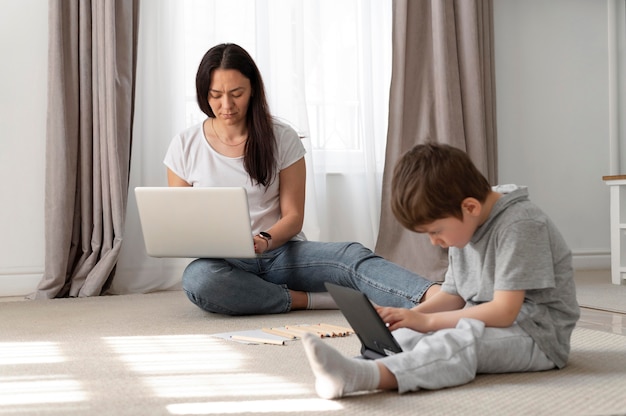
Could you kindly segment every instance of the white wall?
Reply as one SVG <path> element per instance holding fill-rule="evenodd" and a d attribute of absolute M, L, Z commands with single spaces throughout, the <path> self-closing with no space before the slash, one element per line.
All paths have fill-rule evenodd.
<path fill-rule="evenodd" d="M 577 258 L 579 265 L 608 267 L 609 237 L 609 192 L 601 177 L 609 173 L 607 2 L 594 0 L 496 0 L 494 5 L 499 173 L 500 183 L 512 182 L 529 186 L 531 198 L 546 211 L 560 228 Z"/>
<path fill-rule="evenodd" d="M 532 199 L 544 208 L 562 230 L 575 255 L 575 264 L 580 268 L 609 267 L 608 188 L 600 178 L 609 173 L 607 2 L 595 0 L 495 0 L 494 4 L 496 55 L 499 164 L 500 182 L 529 185 Z M 3 60 L 0 70 L 0 176 L 4 178 L 1 185 L 3 197 L 0 209 L 0 296 L 21 295 L 33 291 L 43 271 L 45 122 L 46 116 L 47 0 L 0 0 L 0 42 Z"/>
<path fill-rule="evenodd" d="M 0 205 L 0 296 L 22 295 L 32 291 L 42 275 L 44 260 L 44 175 L 46 110 L 47 104 L 47 22 L 48 2 L 44 0 L 0 0 L 0 55 L 2 59 L 0 67 L 0 190 L 2 195 Z"/>

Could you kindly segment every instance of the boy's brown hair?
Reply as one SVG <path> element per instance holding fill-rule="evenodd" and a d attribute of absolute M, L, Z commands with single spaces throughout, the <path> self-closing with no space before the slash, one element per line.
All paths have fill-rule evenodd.
<path fill-rule="evenodd" d="M 392 180 L 391 201 L 392 212 L 400 223 L 408 229 L 413 230 L 417 227 L 432 223 L 437 220 L 449 217 L 463 218 L 461 205 L 464 198 L 472 197 L 481 202 L 485 201 L 491 189 L 489 182 L 478 170 L 465 152 L 457 148 L 443 144 L 428 143 L 415 146 L 404 154 L 395 166 Z"/>

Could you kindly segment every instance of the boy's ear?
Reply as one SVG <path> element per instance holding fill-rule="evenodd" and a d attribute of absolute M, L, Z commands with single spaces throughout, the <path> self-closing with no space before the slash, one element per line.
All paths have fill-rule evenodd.
<path fill-rule="evenodd" d="M 481 210 L 483 205 L 475 198 L 471 197 L 467 197 L 462 201 L 461 206 L 463 212 L 469 215 L 476 216 L 480 215 Z"/>

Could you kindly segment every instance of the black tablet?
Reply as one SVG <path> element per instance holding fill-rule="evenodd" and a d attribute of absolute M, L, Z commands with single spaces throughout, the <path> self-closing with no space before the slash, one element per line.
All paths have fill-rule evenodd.
<path fill-rule="evenodd" d="M 401 348 L 365 294 L 353 289 L 330 283 L 324 283 L 327 289 L 361 342 L 361 354 L 364 358 L 373 359 L 380 358 L 402 352 Z"/>

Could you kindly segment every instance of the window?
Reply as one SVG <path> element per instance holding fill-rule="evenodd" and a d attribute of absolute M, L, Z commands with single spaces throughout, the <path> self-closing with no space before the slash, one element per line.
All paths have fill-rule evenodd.
<path fill-rule="evenodd" d="M 371 248 L 375 245 L 380 215 L 380 199 L 387 129 L 388 101 L 391 73 L 391 0 L 184 0 L 181 20 L 184 50 L 187 126 L 199 122 L 206 117 L 198 110 L 195 94 L 195 76 L 199 62 L 209 48 L 219 43 L 230 42 L 238 44 L 247 50 L 255 60 L 262 74 L 272 114 L 291 124 L 302 136 L 307 152 L 306 212 L 304 230 L 309 239 L 327 241 L 358 241 Z"/>
<path fill-rule="evenodd" d="M 342 171 L 358 162 L 348 163 L 356 154 L 360 160 L 368 149 L 383 156 L 386 137 L 388 98 L 391 63 L 391 1 L 333 0 L 274 0 L 270 1 L 236 0 L 211 1 L 203 0 L 185 0 L 185 61 L 187 108 L 187 125 L 195 124 L 205 118 L 197 107 L 195 93 L 195 73 L 201 57 L 213 45 L 224 42 L 238 43 L 253 56 L 264 78 L 272 113 L 289 122 L 304 136 L 309 137 L 314 154 L 325 152 L 326 168 L 330 160 L 331 170 Z M 382 172 L 382 159 L 378 166 Z"/>

